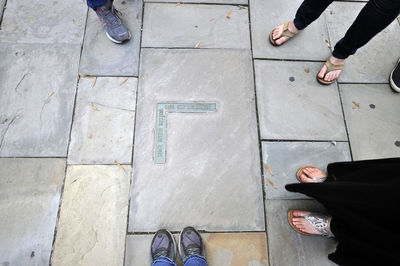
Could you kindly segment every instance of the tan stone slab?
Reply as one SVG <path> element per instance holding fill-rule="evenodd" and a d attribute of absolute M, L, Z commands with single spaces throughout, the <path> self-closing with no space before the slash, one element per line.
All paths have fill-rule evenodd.
<path fill-rule="evenodd" d="M 116 161 L 122 164 L 131 164 L 136 98 L 137 78 L 131 78 L 106 77 L 90 78 L 80 78 L 79 84 L 72 129 L 68 157 L 68 164 L 112 164 Z"/>
<path fill-rule="evenodd" d="M 251 232 L 249 233 L 205 233 L 201 234 L 206 246 L 206 250 L 207 262 L 209 266 L 268 266 L 268 254 L 266 236 L 265 232 Z M 131 235 L 127 237 L 127 241 L 125 261 L 126 266 L 148 265 L 150 260 L 149 253 L 151 242 L 153 235 Z M 178 244 L 179 235 L 176 233 L 175 238 Z M 182 265 L 180 259 L 178 259 L 178 266 Z"/>
<path fill-rule="evenodd" d="M 130 166 L 123 166 L 124 170 L 116 166 L 111 165 L 107 166 L 84 166 L 79 165 L 68 167 L 57 232 L 52 261 L 52 265 L 94 265 L 98 266 L 103 265 L 123 265 L 125 237 L 127 218 L 130 175 L 131 170 Z"/>
<path fill-rule="evenodd" d="M 65 159 L 43 158 L 23 158 L 14 159 L 8 158 L 2 158 L 0 161 L 0 265 L 4 266 L 25 265 L 49 265 L 49 261 L 51 252 L 55 229 L 62 185 L 64 177 L 66 163 Z"/>

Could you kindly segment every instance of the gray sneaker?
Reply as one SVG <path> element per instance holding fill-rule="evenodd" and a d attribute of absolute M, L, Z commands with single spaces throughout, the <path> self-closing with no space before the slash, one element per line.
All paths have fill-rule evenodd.
<path fill-rule="evenodd" d="M 185 263 L 188 258 L 194 255 L 201 257 L 205 259 L 206 257 L 206 253 L 205 246 L 201 237 L 199 233 L 192 227 L 187 227 L 185 228 L 184 228 L 180 235 L 179 242 L 179 250 L 183 263 Z"/>
<path fill-rule="evenodd" d="M 111 0 L 107 0 L 105 4 L 97 8 L 95 11 L 99 18 L 102 23 L 105 30 L 108 38 L 115 43 L 121 44 L 123 41 L 130 40 L 131 36 L 130 32 L 127 29 L 123 24 L 119 16 L 121 13 L 115 9 Z"/>

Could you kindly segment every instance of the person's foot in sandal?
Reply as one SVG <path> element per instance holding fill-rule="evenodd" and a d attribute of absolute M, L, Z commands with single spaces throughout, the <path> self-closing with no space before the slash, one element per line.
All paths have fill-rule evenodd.
<path fill-rule="evenodd" d="M 297 232 L 308 235 L 321 235 L 329 237 L 334 237 L 330 229 L 330 224 L 332 217 L 325 215 L 317 213 L 313 213 L 308 211 L 296 210 L 289 210 L 289 219 L 291 219 L 289 222 L 291 225 Z"/>
<path fill-rule="evenodd" d="M 334 83 L 338 78 L 341 72 L 344 67 L 345 59 L 340 59 L 336 58 L 332 55 L 326 62 L 321 69 L 317 76 L 318 81 L 324 85 L 328 85 Z"/>
<path fill-rule="evenodd" d="M 321 183 L 325 181 L 327 177 L 326 173 L 319 169 L 319 168 L 311 166 L 308 166 L 300 168 L 297 174 L 298 180 L 303 183 Z"/>
<path fill-rule="evenodd" d="M 300 31 L 295 27 L 293 21 L 291 21 L 284 24 L 282 24 L 273 29 L 271 33 L 270 34 L 270 43 L 276 46 L 279 46 L 286 42 Z"/>

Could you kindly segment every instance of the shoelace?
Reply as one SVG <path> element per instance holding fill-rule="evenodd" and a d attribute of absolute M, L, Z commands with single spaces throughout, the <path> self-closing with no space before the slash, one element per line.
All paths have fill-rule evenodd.
<path fill-rule="evenodd" d="M 157 253 L 154 254 L 153 259 L 155 260 L 161 257 L 167 257 L 168 255 L 168 250 L 164 248 L 160 248 L 157 252 Z"/>
<path fill-rule="evenodd" d="M 114 28 L 120 25 L 121 23 L 119 16 L 120 14 L 121 16 L 121 12 L 120 12 L 113 7 L 115 6 L 112 6 L 111 10 L 106 10 L 109 12 L 104 12 L 104 16 L 106 20 L 110 23 L 110 25 Z"/>
<path fill-rule="evenodd" d="M 189 248 L 185 248 L 187 249 L 185 250 L 188 256 L 188 257 L 192 255 L 200 255 L 200 248 L 196 247 L 187 247 Z"/>

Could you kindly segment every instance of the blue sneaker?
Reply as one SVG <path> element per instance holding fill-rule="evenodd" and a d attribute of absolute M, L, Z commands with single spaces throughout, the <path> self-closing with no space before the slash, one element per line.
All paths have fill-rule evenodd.
<path fill-rule="evenodd" d="M 124 25 L 121 20 L 119 16 L 121 13 L 115 9 L 111 0 L 107 0 L 105 4 L 97 8 L 95 11 L 105 30 L 106 34 L 109 39 L 115 43 L 121 44 L 123 42 L 131 38 L 131 34 Z"/>
<path fill-rule="evenodd" d="M 193 255 L 196 255 L 201 257 L 206 258 L 206 253 L 204 244 L 202 239 L 199 233 L 192 227 L 187 227 L 185 228 L 184 228 L 180 235 L 179 242 L 179 250 L 183 263 L 185 263 L 188 258 Z"/>
<path fill-rule="evenodd" d="M 390 84 L 393 90 L 397 92 L 400 92 L 400 58 L 396 66 L 391 73 L 390 78 Z"/>
<path fill-rule="evenodd" d="M 167 258 L 173 262 L 177 261 L 176 260 L 177 254 L 177 247 L 174 238 L 170 232 L 164 229 L 161 229 L 156 232 L 151 243 L 151 263 L 160 258 Z"/>

